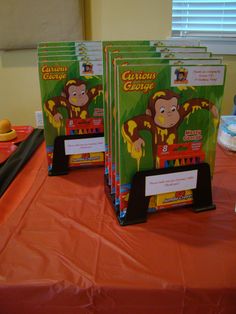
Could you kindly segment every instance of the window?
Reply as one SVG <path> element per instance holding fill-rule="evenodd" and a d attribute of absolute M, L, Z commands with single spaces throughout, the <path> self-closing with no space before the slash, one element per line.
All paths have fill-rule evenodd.
<path fill-rule="evenodd" d="M 232 37 L 236 37 L 236 1 L 228 0 L 224 1 L 218 0 L 215 1 L 211 0 L 206 1 L 192 0 L 173 0 L 172 15 L 172 31 L 174 36 L 215 36 Z"/>
<path fill-rule="evenodd" d="M 236 1 L 228 0 L 223 1 L 219 0 L 207 0 L 203 1 L 195 0 L 172 0 L 172 36 L 175 37 L 199 38 L 203 42 L 201 39 L 209 41 L 214 45 L 213 50 L 214 52 L 214 47 L 219 46 L 219 40 L 223 40 L 223 44 L 225 49 L 218 47 L 220 51 L 224 53 L 235 54 L 236 50 Z"/>

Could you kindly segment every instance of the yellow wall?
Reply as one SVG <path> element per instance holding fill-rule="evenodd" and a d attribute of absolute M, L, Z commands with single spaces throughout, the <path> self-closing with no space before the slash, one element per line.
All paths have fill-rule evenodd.
<path fill-rule="evenodd" d="M 132 0 L 85 0 L 85 23 L 86 39 L 90 40 L 121 39 L 155 39 L 153 38 L 165 39 L 171 35 L 171 0 L 150 0 L 146 1 Z M 1 97 L 0 106 L 0 118 L 9 118 L 13 124 L 20 125 L 30 125 L 35 126 L 35 119 L 34 112 L 41 109 L 41 105 L 37 66 L 36 50 L 27 50 L 23 51 L 0 52 L 0 93 Z M 225 56 L 224 59 L 228 66 L 226 81 L 225 93 L 222 112 L 224 114 L 230 114 L 232 109 L 233 97 L 236 93 L 235 81 L 236 79 L 236 56 Z"/>
<path fill-rule="evenodd" d="M 30 125 L 35 126 L 35 116 L 34 112 L 37 110 L 41 110 L 41 104 L 39 86 L 37 67 L 37 63 L 36 50 L 23 50 L 21 51 L 15 51 L 1 52 L 0 57 L 0 96 L 1 94 L 0 103 L 0 119 L 7 118 L 15 125 Z"/>
<path fill-rule="evenodd" d="M 86 38 L 92 40 L 107 40 L 130 39 L 151 39 L 155 38 L 164 39 L 171 35 L 171 12 L 172 0 L 150 0 L 146 1 L 134 0 L 86 0 L 85 3 Z"/>

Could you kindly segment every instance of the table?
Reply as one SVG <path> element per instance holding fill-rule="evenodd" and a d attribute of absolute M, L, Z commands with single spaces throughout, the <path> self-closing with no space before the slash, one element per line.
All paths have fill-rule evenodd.
<path fill-rule="evenodd" d="M 235 210 L 236 196 L 236 156 L 226 154 L 218 146 L 213 184 L 213 199 L 218 209 L 200 213 L 195 213 L 186 208 L 162 211 L 149 215 L 147 223 L 122 227 L 118 224 L 112 207 L 104 192 L 103 168 L 72 170 L 66 176 L 48 177 L 45 148 L 43 143 L 12 183 L 0 201 L 0 314 L 7 314 L 42 314 L 114 313 L 141 314 L 145 313 L 172 314 L 207 313 L 236 314 L 236 215 Z"/>

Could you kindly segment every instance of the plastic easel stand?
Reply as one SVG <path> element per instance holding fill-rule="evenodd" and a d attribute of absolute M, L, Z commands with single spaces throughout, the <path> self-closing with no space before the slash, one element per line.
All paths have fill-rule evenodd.
<path fill-rule="evenodd" d="M 198 170 L 197 179 L 197 184 L 196 189 L 192 189 L 193 195 L 193 203 L 191 206 L 194 212 L 200 212 L 215 209 L 216 207 L 212 200 L 211 177 L 209 163 L 198 163 L 200 164 L 175 167 L 157 169 L 145 171 L 138 172 L 134 175 L 131 188 L 126 215 L 123 219 L 119 217 L 118 218 L 120 225 L 124 226 L 132 224 L 143 223 L 147 221 L 147 215 L 150 196 L 145 196 L 145 178 L 149 176 L 166 174 L 182 172 L 192 170 Z"/>
<path fill-rule="evenodd" d="M 88 138 L 103 137 L 105 133 L 96 133 L 94 134 L 89 134 L 69 135 L 65 135 L 57 136 L 54 141 L 54 148 L 53 155 L 52 168 L 49 172 L 49 175 L 53 176 L 62 175 L 68 174 L 69 170 L 69 155 L 65 155 L 65 140 L 69 140 L 82 139 Z"/>

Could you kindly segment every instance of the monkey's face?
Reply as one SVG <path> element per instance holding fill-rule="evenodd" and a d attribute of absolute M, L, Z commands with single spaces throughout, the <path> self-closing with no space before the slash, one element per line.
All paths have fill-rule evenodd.
<path fill-rule="evenodd" d="M 179 122 L 180 116 L 178 110 L 178 102 L 177 98 L 172 98 L 168 100 L 162 99 L 158 99 L 155 103 L 155 115 L 154 120 L 155 124 L 163 128 L 170 128 L 174 126 Z"/>
<path fill-rule="evenodd" d="M 85 84 L 80 84 L 82 85 L 72 85 L 68 88 L 69 98 L 69 102 L 75 106 L 80 107 L 81 107 L 87 104 L 89 100 L 89 97 L 88 97 Z"/>

